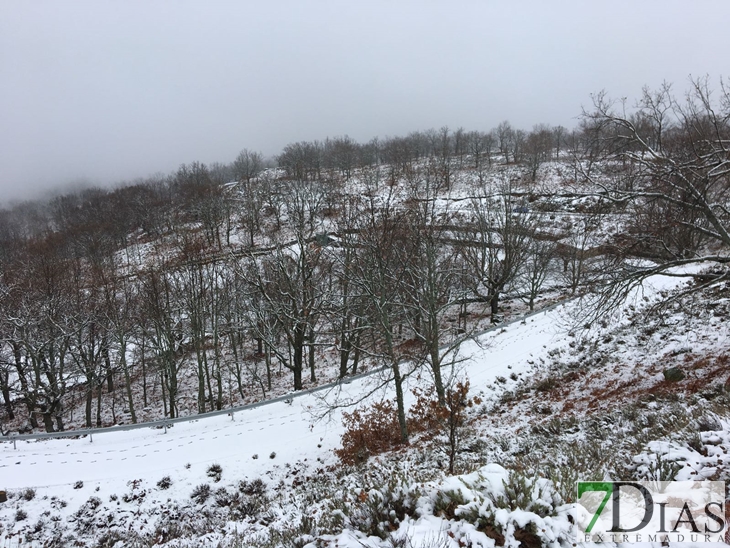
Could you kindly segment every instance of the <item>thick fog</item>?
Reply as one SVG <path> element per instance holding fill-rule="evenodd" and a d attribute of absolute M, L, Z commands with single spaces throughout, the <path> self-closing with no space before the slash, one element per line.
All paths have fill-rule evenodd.
<path fill-rule="evenodd" d="M 658 0 L 612 2 L 476 1 L 411 2 L 237 1 L 0 1 L 0 202 L 31 197 L 71 184 L 107 184 L 171 170 L 186 162 L 231 162 L 243 147 L 274 156 L 289 142 L 345 135 L 360 141 L 434 127 L 487 130 L 508 119 L 517 128 L 529 129 L 538 122 L 573 127 L 582 107 L 590 105 L 590 94 L 604 89 L 614 96 L 637 97 L 643 85 L 655 87 L 667 80 L 679 91 L 687 86 L 689 76 L 728 77 L 730 3 L 725 0 L 695 2 Z"/>

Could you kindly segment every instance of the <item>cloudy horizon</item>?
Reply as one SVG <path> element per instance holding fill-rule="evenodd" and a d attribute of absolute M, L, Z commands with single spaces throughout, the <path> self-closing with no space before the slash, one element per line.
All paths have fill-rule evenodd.
<path fill-rule="evenodd" d="M 360 142 L 442 126 L 487 131 L 505 119 L 525 131 L 539 123 L 574 127 L 582 107 L 590 105 L 590 94 L 605 89 L 611 96 L 636 98 L 644 85 L 655 87 L 668 80 L 680 94 L 691 76 L 708 75 L 716 88 L 727 71 L 725 58 L 730 41 L 724 27 L 730 15 L 730 2 L 710 0 L 697 2 L 661 1 L 597 3 L 559 2 L 328 2 L 140 1 L 0 2 L 0 166 L 0 203 L 36 197 L 74 182 L 90 185 L 107 185 L 171 171 L 184 162 L 231 162 L 243 147 L 273 157 L 289 142 L 347 135 Z"/>

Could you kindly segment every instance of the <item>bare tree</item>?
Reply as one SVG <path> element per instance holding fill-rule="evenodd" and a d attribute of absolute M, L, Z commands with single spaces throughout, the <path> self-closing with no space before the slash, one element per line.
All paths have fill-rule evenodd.
<path fill-rule="evenodd" d="M 509 163 L 510 155 L 514 149 L 515 132 L 510 123 L 505 120 L 498 125 L 495 131 L 497 138 L 499 150 L 505 159 L 505 163 Z"/>
<path fill-rule="evenodd" d="M 467 134 L 468 147 L 474 163 L 474 167 L 481 176 L 485 168 L 490 168 L 492 163 L 491 154 L 495 141 L 494 132 L 490 132 L 484 133 L 475 131 Z"/>
<path fill-rule="evenodd" d="M 511 182 L 503 178 L 496 187 L 487 184 L 483 187 L 479 196 L 471 200 L 469 212 L 472 220 L 459 235 L 462 256 L 469 269 L 472 278 L 471 291 L 477 300 L 489 303 L 491 312 L 492 321 L 496 320 L 499 310 L 500 294 L 513 283 L 529 251 L 532 230 L 530 224 L 532 220 L 530 214 L 516 212 L 513 200 Z"/>
<path fill-rule="evenodd" d="M 534 185 L 537 181 L 537 175 L 541 164 L 549 160 L 552 152 L 553 137 L 550 127 L 545 125 L 541 124 L 535 126 L 531 132 L 526 137 L 523 149 L 523 155 L 529 171 L 529 180 Z"/>
<path fill-rule="evenodd" d="M 343 378 L 349 373 L 356 374 L 361 352 L 361 342 L 364 320 L 364 306 L 362 296 L 358 293 L 352 280 L 353 274 L 357 269 L 356 263 L 360 260 L 358 228 L 362 211 L 362 204 L 359 196 L 344 196 L 340 206 L 337 220 L 338 250 L 333 255 L 333 267 L 332 272 L 335 289 L 331 293 L 332 303 L 327 307 L 331 322 L 335 327 L 337 333 L 335 343 L 339 348 L 340 361 L 338 377 Z M 351 371 L 349 366 L 351 356 L 353 361 Z"/>
<path fill-rule="evenodd" d="M 287 204 L 288 227 L 293 232 L 293 241 L 279 242 L 269 256 L 259 257 L 250 253 L 239 271 L 254 295 L 252 302 L 258 302 L 257 308 L 251 310 L 250 327 L 277 357 L 282 365 L 292 372 L 294 379 L 294 390 L 303 389 L 302 375 L 305 363 L 305 349 L 309 349 L 310 380 L 315 381 L 314 356 L 318 324 L 322 316 L 325 303 L 322 286 L 324 279 L 328 276 L 329 262 L 315 238 L 319 224 L 319 215 L 325 196 L 319 183 L 306 181 L 295 181 L 289 187 L 289 200 Z M 287 343 L 286 348 L 280 348 L 273 336 L 279 332 L 274 326 L 279 328 Z"/>
<path fill-rule="evenodd" d="M 645 90 L 631 113 L 624 102 L 610 101 L 604 93 L 594 96 L 594 110 L 584 113 L 585 123 L 605 130 L 596 134 L 594 148 L 603 151 L 604 161 L 615 163 L 617 176 L 606 179 L 593 173 L 585 175 L 602 193 L 605 198 L 619 205 L 630 204 L 637 210 L 646 212 L 640 219 L 651 223 L 647 228 L 653 239 L 653 246 L 644 246 L 644 253 L 654 257 L 655 265 L 642 266 L 623 261 L 602 294 L 604 304 L 613 303 L 629 289 L 654 273 L 665 272 L 671 268 L 692 263 L 714 266 L 716 270 L 709 277 L 710 281 L 728 278 L 728 247 L 730 243 L 730 170 L 727 165 L 730 154 L 730 89 L 726 82 L 721 82 L 719 94 L 714 95 L 707 78 L 691 80 L 691 89 L 683 102 L 676 99 L 666 84 L 656 91 Z M 637 242 L 629 239 L 623 246 L 629 252 Z M 633 179 L 628 185 L 623 174 L 629 169 Z"/>
<path fill-rule="evenodd" d="M 160 378 L 163 394 L 163 408 L 170 418 L 178 417 L 179 375 L 183 362 L 183 355 L 181 347 L 183 337 L 180 313 L 181 307 L 169 274 L 159 269 L 151 268 L 142 275 L 143 301 L 146 305 L 143 313 L 148 320 L 149 331 L 145 334 L 155 355 L 154 357 Z"/>
<path fill-rule="evenodd" d="M 407 258 L 407 275 L 403 284 L 412 310 L 408 316 L 417 339 L 422 343 L 424 356 L 429 365 L 439 403 L 445 403 L 447 381 L 444 383 L 442 369 L 449 356 L 453 357 L 459 346 L 469 336 L 464 332 L 456 333 L 447 328 L 447 315 L 458 309 L 462 296 L 457 283 L 461 270 L 456 251 L 450 242 L 452 215 L 448 208 L 441 205 L 440 200 L 446 187 L 441 178 L 427 168 L 414 180 L 407 203 L 408 236 L 411 252 Z"/>
<path fill-rule="evenodd" d="M 264 163 L 262 154 L 244 149 L 238 156 L 233 164 L 234 175 L 239 183 L 236 187 L 237 201 L 240 205 L 240 215 L 249 236 L 249 243 L 252 248 L 255 244 L 254 239 L 260 228 L 260 213 L 264 199 L 261 182 L 256 179 L 263 170 Z"/>
<path fill-rule="evenodd" d="M 263 155 L 258 152 L 250 151 L 244 148 L 238 155 L 232 166 L 234 175 L 237 181 L 251 183 L 259 174 L 264 168 L 264 162 Z"/>
<path fill-rule="evenodd" d="M 403 371 L 404 363 L 409 356 L 407 350 L 396 345 L 395 334 L 396 327 L 406 321 L 406 301 L 402 286 L 407 275 L 407 258 L 410 254 L 409 245 L 404 227 L 407 220 L 398 209 L 393 188 L 389 187 L 385 196 L 373 194 L 367 196 L 366 208 L 361 219 L 360 260 L 353 264 L 352 282 L 366 301 L 368 328 L 375 338 L 372 355 L 387 367 L 396 392 L 397 415 L 401 441 L 408 442 L 408 434 L 404 398 L 404 382 L 408 372 Z"/>
<path fill-rule="evenodd" d="M 547 240 L 542 240 L 537 238 L 537 233 L 533 234 L 525 260 L 520 270 L 519 279 L 521 286 L 521 297 L 528 305 L 530 311 L 534 310 L 534 302 L 541 292 L 548 277 L 553 270 L 553 266 L 556 256 L 556 246 L 554 242 Z"/>

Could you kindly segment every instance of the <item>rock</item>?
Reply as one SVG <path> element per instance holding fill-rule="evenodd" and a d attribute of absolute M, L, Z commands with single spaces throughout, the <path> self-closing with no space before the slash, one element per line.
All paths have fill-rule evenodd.
<path fill-rule="evenodd" d="M 680 368 L 676 367 L 672 367 L 664 370 L 663 372 L 666 382 L 676 382 L 680 381 L 685 378 L 685 374 Z"/>
<path fill-rule="evenodd" d="M 0 503 L 6 502 L 7 500 L 7 495 L 6 491 L 2 490 L 0 490 Z"/>

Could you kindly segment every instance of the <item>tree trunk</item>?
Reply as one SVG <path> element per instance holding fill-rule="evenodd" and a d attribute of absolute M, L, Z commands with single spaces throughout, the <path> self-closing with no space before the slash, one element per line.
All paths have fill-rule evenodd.
<path fill-rule="evenodd" d="M 52 414 L 45 405 L 40 406 L 44 425 L 46 432 L 51 433 L 55 432 Z"/>
<path fill-rule="evenodd" d="M 163 404 L 163 416 L 167 416 L 168 412 L 167 407 L 167 399 L 166 386 L 167 382 L 165 373 L 161 373 L 160 378 L 161 393 L 161 397 Z"/>
<path fill-rule="evenodd" d="M 200 350 L 197 343 L 196 346 L 197 361 L 198 369 L 197 367 L 198 385 L 198 413 L 200 414 L 205 413 L 206 409 L 205 402 L 205 375 L 203 366 L 203 362 Z"/>
<path fill-rule="evenodd" d="M 176 405 L 177 383 L 177 378 L 175 372 L 171 370 L 170 375 L 170 379 L 168 391 L 169 401 L 169 410 L 170 418 L 176 418 Z M 174 368 L 174 364 L 170 365 Z"/>
<path fill-rule="evenodd" d="M 430 354 L 431 366 L 434 377 L 434 383 L 439 403 L 444 405 L 445 401 L 445 392 L 441 372 L 441 357 L 439 351 L 438 338 L 434 336 L 430 346 Z"/>
<path fill-rule="evenodd" d="M 293 349 L 293 364 L 292 364 L 294 376 L 294 390 L 299 390 L 303 389 L 302 379 L 303 365 L 303 360 L 305 332 L 303 327 L 297 327 L 294 334 Z"/>
<path fill-rule="evenodd" d="M 207 353 L 203 347 L 203 361 L 208 391 L 208 398 L 210 402 L 210 406 L 211 410 L 213 409 L 214 401 L 215 400 L 212 387 L 211 380 L 211 376 L 210 369 L 207 358 Z"/>
<path fill-rule="evenodd" d="M 25 374 L 25 370 L 23 365 L 20 345 L 14 342 L 11 342 L 16 370 L 17 370 L 23 396 L 28 412 L 30 425 L 34 428 L 38 428 L 38 423 L 34 413 L 34 399 L 31 394 Z"/>
<path fill-rule="evenodd" d="M 310 380 L 312 383 L 316 383 L 315 364 L 315 344 L 314 346 L 315 338 L 314 330 L 310 330 L 309 337 L 308 358 L 309 362 L 310 376 Z"/>
<path fill-rule="evenodd" d="M 10 398 L 9 383 L 9 373 L 5 371 L 6 372 L 0 372 L 0 382 L 2 385 L 2 394 L 8 417 L 11 420 L 15 418 L 15 415 L 13 409 L 12 402 Z"/>
<path fill-rule="evenodd" d="M 126 343 L 122 342 L 120 346 L 120 356 L 121 364 L 124 374 L 127 399 L 127 403 L 131 417 L 132 423 L 137 424 L 137 419 L 134 407 L 131 378 L 128 365 L 126 361 Z"/>
<path fill-rule="evenodd" d="M 403 389 L 403 379 L 401 376 L 398 364 L 395 361 L 392 366 L 394 377 L 396 393 L 397 408 L 397 412 L 400 431 L 401 442 L 408 444 L 408 431 L 405 411 Z"/>
<path fill-rule="evenodd" d="M 495 291 L 491 297 L 490 301 L 491 321 L 494 322 L 499 311 L 498 309 L 499 301 L 499 291 Z"/>
<path fill-rule="evenodd" d="M 92 424 L 92 417 L 93 395 L 93 376 L 87 380 L 86 398 L 85 409 L 85 422 L 87 428 L 91 428 Z"/>
<path fill-rule="evenodd" d="M 216 380 L 217 386 L 216 409 L 221 411 L 223 402 L 223 392 L 222 377 L 218 329 L 218 328 L 214 321 L 214 333 L 213 337 L 214 353 L 214 375 Z M 232 399 L 228 404 L 232 406 Z M 230 386 L 229 388 L 229 394 L 230 392 Z"/>
<path fill-rule="evenodd" d="M 348 371 L 349 353 L 350 355 L 351 344 L 348 336 L 343 334 L 343 338 L 340 350 L 340 357 L 339 378 L 342 379 L 347 375 Z"/>
<path fill-rule="evenodd" d="M 235 376 L 237 383 L 239 393 L 242 399 L 246 398 L 245 397 L 243 389 L 242 374 L 242 370 L 241 363 L 239 357 L 239 348 L 237 338 L 232 331 L 229 336 L 230 340 L 230 344 L 231 350 L 233 354 L 234 360 Z"/>
<path fill-rule="evenodd" d="M 111 394 L 114 390 L 113 371 L 107 343 L 106 342 L 106 337 L 103 340 L 102 354 L 104 359 L 104 363 L 106 368 L 106 380 L 109 394 L 110 392 Z"/>
<path fill-rule="evenodd" d="M 141 343 L 141 356 L 142 378 L 143 400 L 143 407 L 147 407 L 148 405 L 147 389 L 146 368 L 146 363 L 145 356 L 146 358 L 145 347 L 145 338 L 143 335 Z"/>
<path fill-rule="evenodd" d="M 302 367 L 296 367 L 296 365 L 293 372 L 294 378 L 294 390 L 302 390 L 303 388 L 302 377 Z"/>
<path fill-rule="evenodd" d="M 269 345 L 267 343 L 266 350 L 265 361 L 266 365 L 267 377 L 267 387 L 270 392 L 272 388 L 272 383 L 271 360 L 271 353 Z"/>
<path fill-rule="evenodd" d="M 103 389 L 103 383 L 104 379 L 101 377 L 99 384 L 98 382 L 97 399 L 96 424 L 97 427 L 102 427 L 101 408 L 102 397 Z"/>
<path fill-rule="evenodd" d="M 361 331 L 358 329 L 355 341 L 355 346 L 353 360 L 352 373 L 354 376 L 357 372 L 360 356 Z M 356 322 L 356 328 L 360 327 L 359 326 L 359 318 Z"/>

